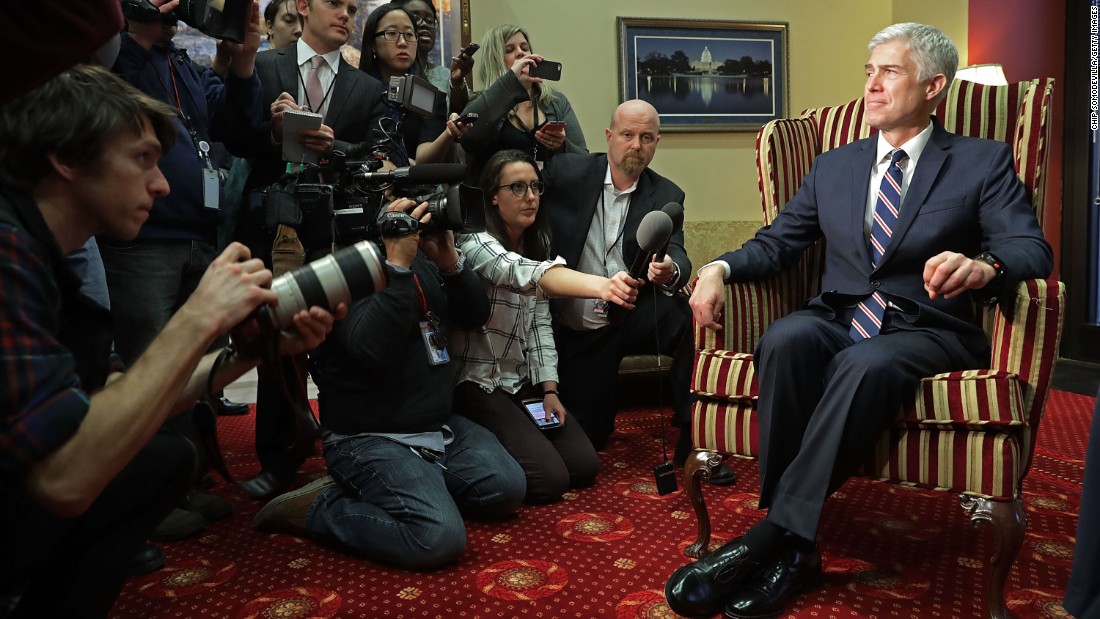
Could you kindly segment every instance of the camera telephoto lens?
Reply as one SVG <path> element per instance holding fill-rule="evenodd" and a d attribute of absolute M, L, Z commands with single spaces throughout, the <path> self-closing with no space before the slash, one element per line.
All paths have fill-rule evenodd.
<path fill-rule="evenodd" d="M 318 306 L 331 311 L 340 303 L 350 304 L 385 288 L 387 284 L 383 263 L 376 245 L 370 241 L 360 241 L 274 279 L 271 288 L 278 297 L 278 306 L 265 308 L 266 318 L 274 328 L 279 329 L 289 326 L 295 313 L 313 306 Z"/>

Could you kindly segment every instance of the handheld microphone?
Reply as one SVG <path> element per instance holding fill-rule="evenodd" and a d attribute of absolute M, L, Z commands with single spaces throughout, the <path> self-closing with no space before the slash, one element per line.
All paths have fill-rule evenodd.
<path fill-rule="evenodd" d="M 682 230 L 684 218 L 684 210 L 681 204 L 670 202 L 662 207 L 661 211 L 668 215 L 671 220 L 673 225 L 671 234 L 664 244 L 656 253 L 654 259 L 659 262 L 664 260 L 671 239 L 671 235 L 678 231 Z"/>
<path fill-rule="evenodd" d="M 440 164 L 422 164 L 398 168 L 387 172 L 367 172 L 356 174 L 357 178 L 380 183 L 387 182 L 397 182 L 409 184 L 431 184 L 452 183 L 464 180 L 466 175 L 466 166 L 462 164 L 438 163 Z"/>
<path fill-rule="evenodd" d="M 661 250 L 666 247 L 673 232 L 674 224 L 670 216 L 662 211 L 652 211 L 644 216 L 637 229 L 636 238 L 639 246 L 639 250 L 628 271 L 633 278 L 646 279 L 651 254 Z"/>
<path fill-rule="evenodd" d="M 636 239 L 639 245 L 639 250 L 628 270 L 629 275 L 636 279 L 646 279 L 650 255 L 668 243 L 673 231 L 673 222 L 667 214 L 661 211 L 652 211 L 644 216 L 637 229 Z M 618 305 L 611 305 L 608 309 L 608 319 L 611 324 L 619 324 L 625 317 L 627 310 Z"/>

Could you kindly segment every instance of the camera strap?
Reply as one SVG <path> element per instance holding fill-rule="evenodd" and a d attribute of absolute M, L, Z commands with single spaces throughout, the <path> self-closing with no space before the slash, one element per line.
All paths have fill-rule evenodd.
<path fill-rule="evenodd" d="M 421 311 L 422 319 L 419 323 L 419 329 L 424 342 L 429 364 L 433 366 L 443 365 L 449 362 L 450 358 L 447 348 L 447 339 L 441 328 L 439 316 L 428 309 L 425 296 L 418 276 L 414 272 L 413 277 L 417 298 Z"/>

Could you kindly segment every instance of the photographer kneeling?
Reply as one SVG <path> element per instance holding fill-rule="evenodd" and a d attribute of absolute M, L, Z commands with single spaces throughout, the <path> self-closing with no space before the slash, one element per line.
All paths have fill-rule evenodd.
<path fill-rule="evenodd" d="M 423 235 L 419 230 L 430 218 L 427 204 L 400 198 L 387 206 L 379 224 L 386 250 L 389 287 L 351 306 L 347 319 L 338 323 L 328 341 L 311 355 L 312 375 L 319 389 L 319 409 L 323 431 L 323 452 L 331 476 L 274 499 L 257 514 L 254 523 L 259 530 L 309 536 L 378 562 L 408 569 L 435 569 L 457 560 L 465 550 L 463 515 L 494 517 L 510 515 L 520 504 L 526 491 L 523 471 L 489 431 L 468 420 L 452 414 L 452 387 L 455 368 L 446 339 L 452 325 L 474 329 L 487 321 L 491 309 L 481 283 L 456 250 L 451 230 Z"/>
<path fill-rule="evenodd" d="M 122 586 L 127 563 L 158 522 L 181 501 L 190 481 L 195 450 L 180 436 L 156 433 L 169 416 L 190 409 L 200 395 L 221 388 L 257 364 L 237 354 L 205 354 L 213 341 L 247 318 L 259 305 L 275 303 L 271 273 L 240 244 L 231 244 L 208 268 L 194 292 L 124 375 L 111 368 L 111 315 L 80 292 L 80 282 L 63 258 L 95 234 L 132 240 L 148 217 L 154 199 L 170 191 L 157 162 L 177 137 L 175 114 L 167 105 L 148 97 L 105 69 L 79 65 L 22 97 L 0 107 L 0 369 L 6 379 L 0 383 L 0 612 L 12 610 L 12 617 L 106 617 Z M 281 333 L 279 353 L 292 355 L 316 346 L 333 324 L 333 315 L 317 307 L 294 315 L 294 331 Z"/>

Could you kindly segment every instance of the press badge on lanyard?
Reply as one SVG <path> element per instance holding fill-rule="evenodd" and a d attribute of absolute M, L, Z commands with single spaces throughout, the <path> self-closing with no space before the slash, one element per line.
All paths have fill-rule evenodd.
<path fill-rule="evenodd" d="M 421 287 L 418 276 L 414 275 L 414 281 L 418 299 L 424 319 L 419 322 L 419 327 L 430 365 L 435 366 L 446 364 L 450 359 L 447 347 L 447 337 L 441 330 L 438 316 L 427 309 L 426 300 Z"/>
<path fill-rule="evenodd" d="M 210 149 L 209 143 L 204 140 L 197 140 L 197 145 L 200 157 L 203 163 L 203 197 L 204 207 L 208 209 L 218 210 L 220 207 L 220 180 L 218 172 L 214 167 L 209 153 Z"/>

